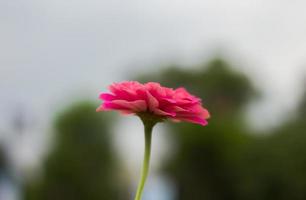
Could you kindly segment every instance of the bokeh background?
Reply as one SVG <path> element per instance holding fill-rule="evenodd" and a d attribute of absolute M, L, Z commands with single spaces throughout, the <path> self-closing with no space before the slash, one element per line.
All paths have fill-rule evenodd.
<path fill-rule="evenodd" d="M 212 116 L 207 127 L 184 123 L 176 124 L 169 123 L 159 124 L 154 131 L 151 171 L 145 190 L 143 200 L 306 200 L 306 24 L 306 2 L 301 0 L 209 0 L 205 1 L 191 0 L 145 0 L 108 1 L 102 0 L 0 0 L 0 186 L 0 200 L 132 200 L 139 176 L 143 149 L 142 125 L 136 117 L 123 117 L 115 113 L 96 113 L 95 109 L 99 105 L 98 94 L 107 90 L 107 86 L 113 82 L 126 80 L 157 81 L 168 87 L 184 87 L 202 98 L 204 104 L 210 111 Z"/>

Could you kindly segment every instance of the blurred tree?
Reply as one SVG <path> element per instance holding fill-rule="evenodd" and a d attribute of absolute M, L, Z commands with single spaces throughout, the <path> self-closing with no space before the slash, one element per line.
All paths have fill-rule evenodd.
<path fill-rule="evenodd" d="M 248 78 L 242 74 L 233 70 L 226 61 L 220 58 L 215 58 L 208 63 L 203 65 L 199 70 L 183 70 L 173 67 L 159 74 L 151 76 L 144 76 L 139 79 L 142 81 L 157 81 L 167 86 L 177 87 L 184 86 L 190 91 L 203 99 L 205 105 L 210 111 L 212 118 L 208 126 L 204 128 L 196 125 L 184 124 L 175 124 L 172 128 L 173 132 L 172 136 L 177 145 L 177 151 L 173 158 L 167 164 L 166 168 L 169 175 L 175 179 L 179 189 L 178 199 L 181 200 L 215 200 L 224 199 L 228 200 L 235 199 L 239 196 L 239 166 L 236 166 L 242 155 L 243 149 L 250 139 L 242 113 L 244 107 L 252 97 L 257 94 Z"/>
<path fill-rule="evenodd" d="M 0 175 L 7 167 L 4 151 L 2 150 L 2 146 L 0 146 Z"/>
<path fill-rule="evenodd" d="M 297 110 L 298 116 L 299 114 L 299 119 L 306 120 L 306 91 L 304 91 L 304 94 L 302 98 L 299 106 Z M 305 82 L 304 88 L 306 88 L 306 84 Z"/>
<path fill-rule="evenodd" d="M 30 200 L 111 200 L 120 199 L 120 182 L 115 174 L 116 163 L 110 142 L 109 134 L 109 129 L 110 121 L 102 113 L 95 113 L 96 105 L 84 102 L 85 103 L 79 103 L 69 108 L 57 117 L 55 124 L 55 142 L 54 147 L 44 163 L 43 167 L 44 173 L 43 178 L 35 183 L 33 183 L 27 187 L 25 199 Z"/>
<path fill-rule="evenodd" d="M 306 92 L 297 110 L 297 116 L 286 123 L 283 124 L 271 133 L 256 140 L 249 147 L 245 155 L 242 169 L 245 176 L 243 182 L 244 199 L 257 200 L 257 199 L 268 200 L 272 199 L 285 200 L 289 199 L 294 200 L 302 200 L 306 199 L 306 127 L 305 108 L 306 102 Z"/>

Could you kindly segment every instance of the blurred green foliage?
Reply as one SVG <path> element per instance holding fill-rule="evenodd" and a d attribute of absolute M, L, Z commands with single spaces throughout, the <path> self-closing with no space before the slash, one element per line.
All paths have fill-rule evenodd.
<path fill-rule="evenodd" d="M 285 123 L 264 137 L 257 137 L 245 152 L 245 159 L 242 164 L 241 168 L 244 176 L 241 184 L 245 192 L 244 194 L 244 198 L 253 199 L 276 199 L 283 200 L 287 199 L 298 200 L 302 200 L 306 199 L 306 119 L 304 114 L 306 98 L 305 96 L 297 111 L 297 116 L 286 123 Z"/>
<path fill-rule="evenodd" d="M 115 157 L 112 147 L 110 137 L 110 120 L 100 113 L 95 113 L 96 105 L 91 103 L 84 102 L 73 105 L 58 116 L 55 122 L 55 143 L 49 155 L 47 156 L 43 166 L 43 176 L 40 180 L 27 186 L 25 199 L 30 200 L 100 200 L 120 199 L 120 181 L 116 180 L 117 169 Z"/>
<path fill-rule="evenodd" d="M 4 173 L 4 172 L 7 168 L 7 163 L 6 158 L 4 152 L 2 148 L 2 146 L 0 146 L 0 174 L 3 173 Z"/>

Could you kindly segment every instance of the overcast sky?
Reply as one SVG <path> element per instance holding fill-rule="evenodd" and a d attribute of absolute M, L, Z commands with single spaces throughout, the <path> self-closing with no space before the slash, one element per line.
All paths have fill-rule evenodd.
<path fill-rule="evenodd" d="M 250 74 L 256 85 L 262 90 L 265 97 L 252 111 L 258 123 L 272 124 L 281 116 L 285 116 L 292 109 L 301 90 L 303 77 L 305 73 L 306 53 L 306 0 L 194 0 L 111 0 L 0 0 L 0 130 L 8 124 L 9 115 L 20 108 L 29 111 L 29 115 L 35 115 L 42 128 L 46 123 L 40 120 L 51 112 L 55 106 L 81 92 L 88 91 L 89 98 L 95 98 L 99 92 L 104 90 L 109 83 L 127 78 L 128 75 L 138 71 L 147 71 L 154 70 L 147 63 L 173 62 L 182 63 L 195 63 L 203 61 L 216 51 L 221 51 L 234 62 L 238 63 L 242 70 Z"/>

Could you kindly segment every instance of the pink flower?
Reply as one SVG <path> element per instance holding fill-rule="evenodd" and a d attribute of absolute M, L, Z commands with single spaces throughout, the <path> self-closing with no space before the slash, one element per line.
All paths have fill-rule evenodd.
<path fill-rule="evenodd" d="M 110 93 L 102 93 L 99 98 L 104 101 L 97 109 L 97 111 L 117 110 L 124 114 L 135 114 L 140 116 L 147 115 L 161 120 L 170 119 L 173 121 L 184 121 L 203 125 L 203 126 L 207 125 L 207 120 L 210 116 L 208 110 L 202 107 L 201 99 L 188 93 L 184 88 L 173 89 L 161 86 L 159 83 L 149 82 L 144 84 L 134 81 L 127 81 L 119 83 L 115 83 L 109 86 Z"/>

